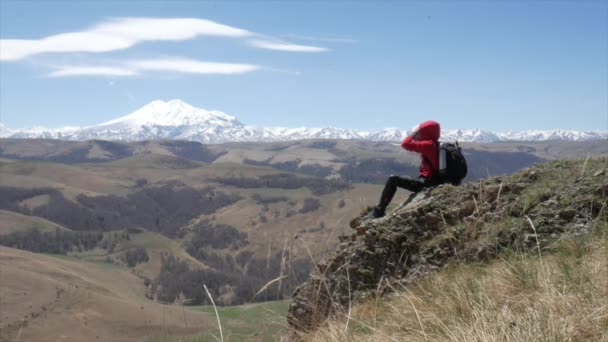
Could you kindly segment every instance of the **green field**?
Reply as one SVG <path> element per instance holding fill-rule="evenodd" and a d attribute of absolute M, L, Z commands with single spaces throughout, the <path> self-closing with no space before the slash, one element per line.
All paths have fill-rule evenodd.
<path fill-rule="evenodd" d="M 287 334 L 286 312 L 287 314 L 288 300 L 278 301 L 217 308 L 221 323 L 224 341 L 277 341 Z M 216 326 L 198 336 L 183 337 L 159 336 L 146 339 L 145 342 L 191 342 L 216 341 L 220 339 L 219 328 Z M 213 306 L 194 306 L 190 307 L 186 307 L 186 310 L 202 311 L 208 313 L 214 318 L 215 314 Z"/>

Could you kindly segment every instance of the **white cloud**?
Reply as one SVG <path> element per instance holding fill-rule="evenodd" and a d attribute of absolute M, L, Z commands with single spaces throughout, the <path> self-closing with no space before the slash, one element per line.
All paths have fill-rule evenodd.
<path fill-rule="evenodd" d="M 233 37 L 245 37 L 254 35 L 254 33 L 238 28 L 203 19 L 191 18 L 116 18 L 95 26 L 89 30 L 65 33 L 49 36 L 38 40 L 6 39 L 0 40 L 0 60 L 10 61 L 22 59 L 32 55 L 44 53 L 91 52 L 106 52 L 125 49 L 129 48 L 138 43 L 146 41 L 175 41 L 191 39 L 201 35 Z"/>
<path fill-rule="evenodd" d="M 292 52 L 321 52 L 328 51 L 327 48 L 309 45 L 301 45 L 283 41 L 246 30 L 204 19 L 192 18 L 134 18 L 116 18 L 105 21 L 86 30 L 58 34 L 39 39 L 0 39 L 0 61 L 17 61 L 33 55 L 48 53 L 75 53 L 79 52 L 98 53 L 127 49 L 139 43 L 149 41 L 179 41 L 192 39 L 201 36 L 220 36 L 234 38 L 257 38 L 248 42 L 251 46 L 264 49 Z"/>
<path fill-rule="evenodd" d="M 254 47 L 272 50 L 292 52 L 324 52 L 329 50 L 327 48 L 307 45 L 303 45 L 295 44 L 285 42 L 262 40 L 252 40 L 248 43 Z"/>
<path fill-rule="evenodd" d="M 133 76 L 138 74 L 137 70 L 126 68 L 115 67 L 99 66 L 66 66 L 61 68 L 47 75 L 50 77 L 58 77 L 81 76 Z"/>
<path fill-rule="evenodd" d="M 152 59 L 131 61 L 127 64 L 138 70 L 161 71 L 171 71 L 183 73 L 204 74 L 243 74 L 261 69 L 261 67 L 256 65 L 248 64 L 225 63 L 201 61 L 183 58 L 165 58 L 161 59 Z"/>
<path fill-rule="evenodd" d="M 231 75 L 248 73 L 261 69 L 261 66 L 249 64 L 210 62 L 183 58 L 171 57 L 171 58 L 132 60 L 117 66 L 62 66 L 47 76 L 52 77 L 89 76 L 130 76 L 142 74 L 145 72 L 169 72 L 195 74 L 218 74 Z"/>

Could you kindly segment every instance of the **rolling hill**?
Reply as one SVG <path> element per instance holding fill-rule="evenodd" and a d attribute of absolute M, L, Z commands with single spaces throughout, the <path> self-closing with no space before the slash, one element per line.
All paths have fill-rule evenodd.
<path fill-rule="evenodd" d="M 41 307 L 58 295 L 41 288 L 91 288 L 92 301 L 87 302 L 78 290 L 70 297 L 80 315 L 107 295 L 128 313 L 134 313 L 138 303 L 147 303 L 153 322 L 149 335 L 139 321 L 123 328 L 129 334 L 124 340 L 136 340 L 143 336 L 161 336 L 157 320 L 165 309 L 180 314 L 173 304 L 204 305 L 210 303 L 200 288 L 205 282 L 219 305 L 230 305 L 285 298 L 305 280 L 316 261 L 337 245 L 339 236 L 349 232 L 348 222 L 364 208 L 375 203 L 388 174 L 416 174 L 418 158 L 389 143 L 345 140 L 311 140 L 269 143 L 234 143 L 211 145 L 182 141 L 110 142 L 99 140 L 73 142 L 37 139 L 0 139 L 0 244 L 37 252 L 31 253 L 3 247 L 6 265 L 12 260 L 20 262 L 2 270 L 16 276 L 0 278 L 0 287 L 7 289 L 6 298 L 14 298 L 20 280 L 34 283 L 28 294 L 40 292 L 40 298 L 25 306 L 21 301 L 4 302 L 2 311 L 16 312 L 3 320 L 4 331 L 37 340 L 55 324 L 34 322 L 58 322 L 68 317 L 69 307 L 62 304 L 56 311 L 45 311 L 48 321 L 39 320 Z M 546 160 L 608 154 L 606 141 L 463 144 L 470 167 L 469 183 L 490 175 L 507 174 Z M 103 304 L 97 313 L 88 316 L 87 326 L 72 326 L 76 336 L 112 329 L 119 323 L 104 320 L 113 311 Z M 186 329 L 176 321 L 165 322 L 168 335 L 202 334 L 200 330 Z M 33 313 L 36 319 L 26 326 L 18 320 Z M 399 191 L 394 203 L 399 203 L 408 194 Z M 117 274 L 117 284 L 110 284 L 108 274 Z M 266 283 L 277 279 L 261 293 L 257 293 Z M 17 265 L 30 271 L 24 274 Z M 42 254 L 60 254 L 51 258 Z"/>

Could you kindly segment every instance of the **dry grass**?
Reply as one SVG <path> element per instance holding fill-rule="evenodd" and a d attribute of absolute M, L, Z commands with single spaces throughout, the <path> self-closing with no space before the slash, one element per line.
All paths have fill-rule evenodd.
<path fill-rule="evenodd" d="M 32 253 L 4 247 L 0 247 L 0 330 L 0 341 L 25 341 L 29 342 L 66 341 L 142 341 L 149 336 L 187 336 L 210 330 L 215 326 L 212 314 L 190 310 L 184 311 L 181 307 L 156 303 L 145 299 L 138 286 L 143 287 L 142 281 L 128 269 L 114 265 L 88 262 L 69 257 L 56 257 Z"/>
<path fill-rule="evenodd" d="M 544 254 L 541 259 L 537 253 L 506 255 L 489 265 L 462 265 L 449 267 L 413 287 L 396 289 L 395 294 L 381 299 L 371 298 L 353 308 L 352 316 L 335 319 L 320 330 L 305 337 L 309 341 L 558 341 L 608 341 L 608 234 L 608 223 L 599 222 L 595 233 L 584 239 L 565 239 L 558 243 L 549 254 Z"/>

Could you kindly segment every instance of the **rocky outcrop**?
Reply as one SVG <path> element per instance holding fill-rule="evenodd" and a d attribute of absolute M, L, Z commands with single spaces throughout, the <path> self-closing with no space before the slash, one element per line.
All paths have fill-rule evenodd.
<path fill-rule="evenodd" d="M 603 171 L 608 165 L 608 157 L 585 162 L 559 161 L 533 167 L 509 177 L 496 177 L 458 187 L 442 185 L 432 190 L 427 198 L 418 198 L 381 219 L 366 220 L 363 214 L 351 222 L 351 226 L 361 234 L 344 237 L 338 248 L 319 263 L 310 278 L 293 293 L 288 312 L 288 320 L 293 336 L 316 329 L 330 316 L 345 314 L 353 302 L 395 283 L 407 284 L 427 275 L 448 264 L 471 261 L 482 262 L 490 260 L 505 250 L 535 251 L 539 248 L 547 251 L 553 242 L 565 236 L 574 236 L 586 234 L 593 229 L 594 220 L 600 215 L 607 215 L 608 177 Z"/>

